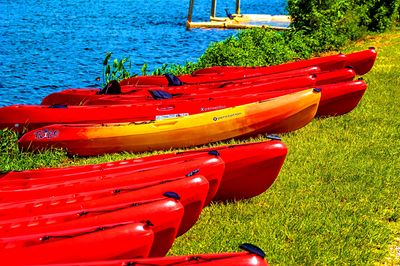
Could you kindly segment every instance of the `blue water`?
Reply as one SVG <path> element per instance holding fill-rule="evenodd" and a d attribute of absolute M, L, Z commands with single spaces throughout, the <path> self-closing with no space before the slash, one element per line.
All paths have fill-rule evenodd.
<path fill-rule="evenodd" d="M 189 0 L 110 0 L 106 1 L 98 0 L 23 0 L 0 0 L 0 106 L 20 103 L 39 104 L 44 96 L 50 93 L 73 87 L 101 86 L 96 78 L 101 76 L 103 60 L 106 52 L 113 52 L 113 58 L 129 57 L 134 64 L 131 71 L 139 73 L 143 64 L 147 63 L 151 70 L 165 63 L 170 64 L 174 63 L 181 64 L 198 59 L 211 42 L 220 41 L 237 32 L 232 30 L 200 29 L 186 30 L 185 25 Z M 286 0 L 241 0 L 241 13 L 254 14 L 286 14 Z M 211 0 L 195 0 L 193 21 L 207 21 L 209 16 Z M 225 16 L 224 7 L 234 12 L 236 0 L 219 0 L 217 4 L 217 16 Z"/>

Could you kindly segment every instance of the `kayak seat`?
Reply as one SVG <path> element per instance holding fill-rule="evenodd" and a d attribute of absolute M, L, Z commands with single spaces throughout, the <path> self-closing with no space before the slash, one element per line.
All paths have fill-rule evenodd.
<path fill-rule="evenodd" d="M 118 81 L 114 80 L 111 80 L 106 86 L 97 93 L 98 94 L 110 95 L 121 94 L 121 87 Z"/>
<path fill-rule="evenodd" d="M 174 97 L 169 93 L 165 91 L 161 90 L 148 90 L 149 94 L 150 93 L 153 98 L 153 99 L 157 100 L 170 99 Z"/>
<path fill-rule="evenodd" d="M 164 75 L 167 78 L 168 82 L 168 86 L 180 86 L 184 85 L 184 82 L 183 82 L 176 76 L 172 74 L 168 73 Z"/>

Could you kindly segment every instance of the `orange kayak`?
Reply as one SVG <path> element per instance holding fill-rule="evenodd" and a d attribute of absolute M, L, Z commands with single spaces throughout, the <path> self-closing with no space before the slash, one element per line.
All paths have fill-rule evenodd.
<path fill-rule="evenodd" d="M 125 151 L 137 152 L 193 146 L 235 138 L 245 137 L 268 133 L 281 133 L 296 130 L 308 124 L 314 117 L 317 111 L 321 95 L 320 90 L 316 89 L 310 89 L 274 98 L 224 109 L 193 115 L 156 121 L 148 121 L 132 123 L 112 124 L 86 124 L 52 125 L 33 130 L 22 136 L 18 143 L 23 150 L 36 150 L 51 147 L 66 148 L 69 153 L 83 156 Z"/>

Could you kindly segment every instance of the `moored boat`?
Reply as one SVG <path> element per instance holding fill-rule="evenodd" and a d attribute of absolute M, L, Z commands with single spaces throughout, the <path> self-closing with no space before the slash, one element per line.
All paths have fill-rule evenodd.
<path fill-rule="evenodd" d="M 363 75 L 371 70 L 375 62 L 377 55 L 377 53 L 374 47 L 367 48 L 369 49 L 347 54 L 339 54 L 296 61 L 274 66 L 249 67 L 229 66 L 215 66 L 198 70 L 192 73 L 192 75 L 222 74 L 229 72 L 231 73 L 237 71 L 241 72 L 245 71 L 248 73 L 273 73 L 311 66 L 318 66 L 321 71 L 334 71 L 348 66 L 354 68 L 357 75 Z"/>

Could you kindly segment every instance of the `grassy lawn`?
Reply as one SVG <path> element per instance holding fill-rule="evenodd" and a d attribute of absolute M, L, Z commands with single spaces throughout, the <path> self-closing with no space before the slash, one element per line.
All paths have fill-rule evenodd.
<path fill-rule="evenodd" d="M 215 203 L 204 209 L 199 221 L 190 231 L 176 240 L 169 255 L 231 251 L 236 251 L 239 244 L 246 242 L 256 244 L 266 252 L 268 261 L 274 265 L 345 265 L 400 264 L 400 252 L 395 248 L 400 247 L 400 48 L 400 30 L 371 37 L 346 48 L 343 52 L 358 51 L 374 45 L 377 49 L 378 57 L 374 67 L 364 78 L 368 84 L 368 88 L 359 106 L 349 114 L 339 117 L 317 119 L 302 129 L 282 136 L 283 141 L 288 147 L 289 153 L 278 179 L 268 191 L 252 199 L 238 202 L 222 203 Z M 100 162 L 135 157 L 131 154 L 109 155 L 87 159 L 69 158 L 60 150 L 33 155 L 28 153 L 22 154 L 16 150 L 16 138 L 7 132 L 2 132 L 0 144 L 0 170 L 25 169 L 37 167 Z"/>

